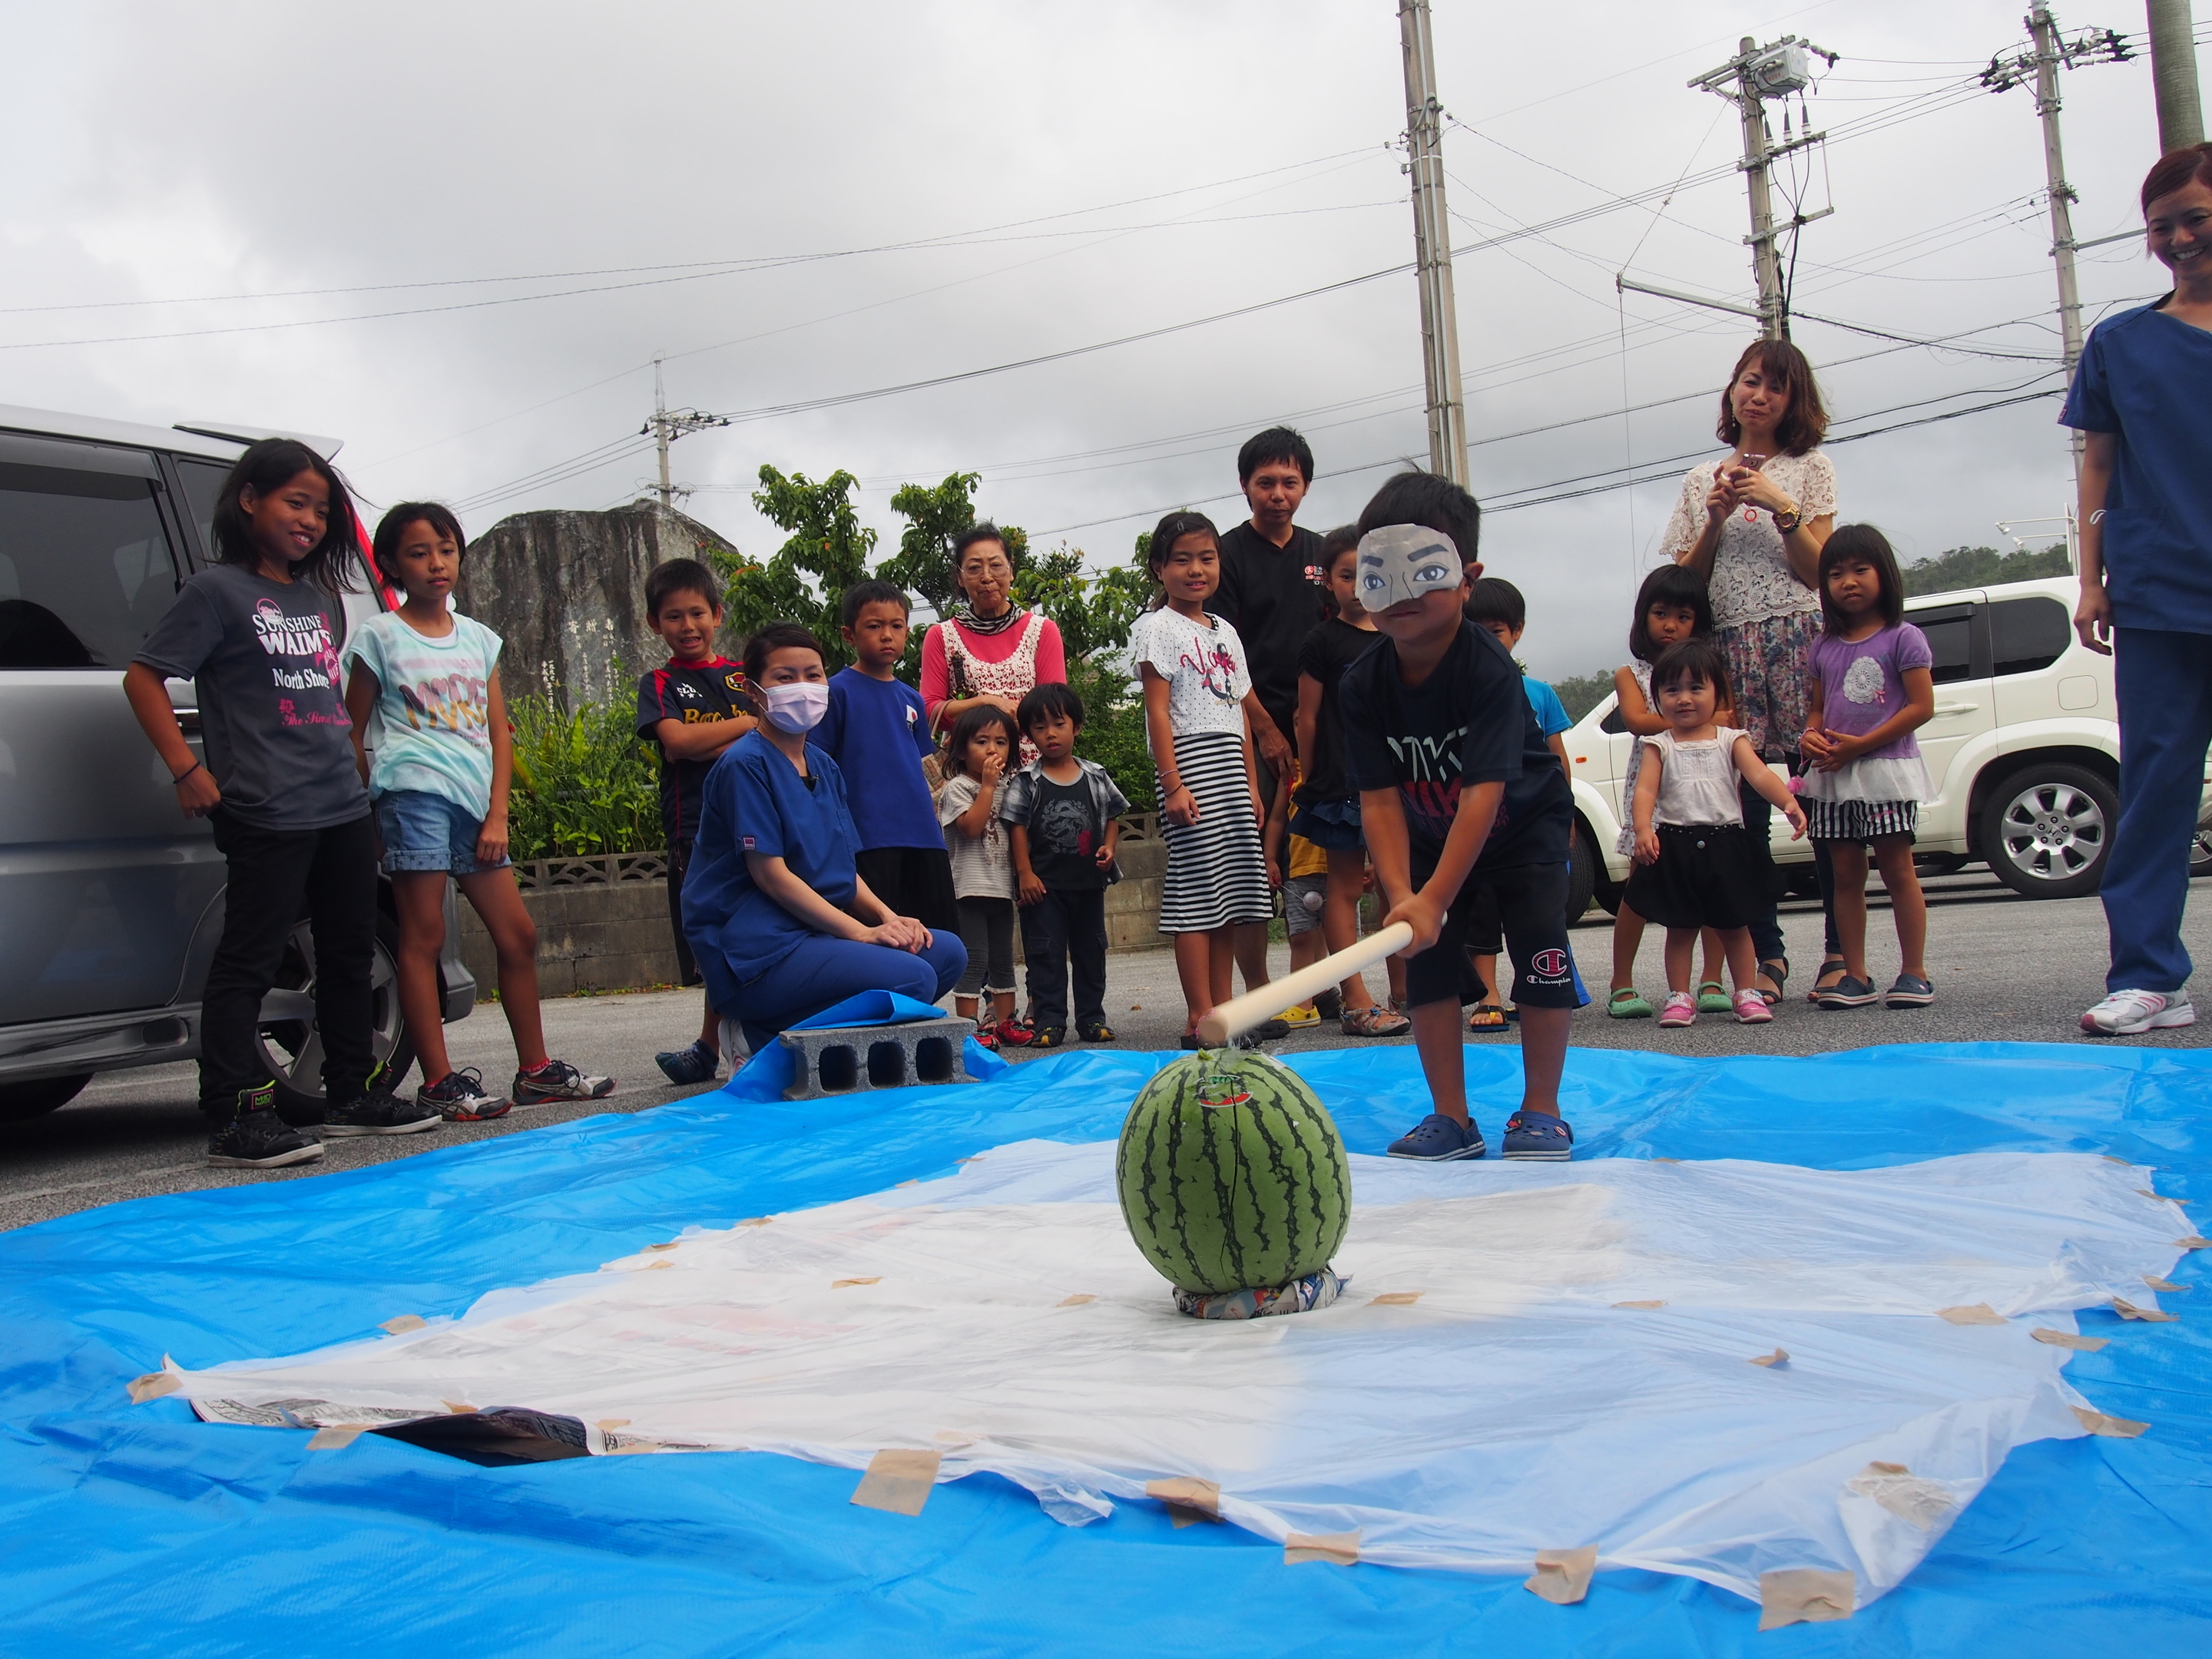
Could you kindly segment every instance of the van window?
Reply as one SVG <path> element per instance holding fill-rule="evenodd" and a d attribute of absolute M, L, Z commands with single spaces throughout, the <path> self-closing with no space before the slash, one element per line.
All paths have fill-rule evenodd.
<path fill-rule="evenodd" d="M 1955 605 L 1923 611 L 1907 611 L 1905 619 L 1921 629 L 1928 640 L 1933 659 L 1931 678 L 1936 685 L 1973 678 L 1972 641 L 1972 606 Z"/>
<path fill-rule="evenodd" d="M 2075 637 L 2070 615 L 2063 605 L 2053 598 L 2039 595 L 1997 601 L 1989 606 L 1993 672 L 1999 676 L 2037 672 L 2051 665 L 2066 651 Z"/>
<path fill-rule="evenodd" d="M 1617 702 L 1607 714 L 1600 722 L 1600 730 L 1608 734 L 1617 735 L 1628 732 L 1624 712 Z"/>
<path fill-rule="evenodd" d="M 157 499 L 158 473 L 150 454 L 0 434 L 0 669 L 123 667 L 174 599 L 178 579 Z"/>
<path fill-rule="evenodd" d="M 189 515 L 198 530 L 201 557 L 213 562 L 212 519 L 230 467 L 225 464 L 179 456 L 176 464 L 186 499 Z"/>

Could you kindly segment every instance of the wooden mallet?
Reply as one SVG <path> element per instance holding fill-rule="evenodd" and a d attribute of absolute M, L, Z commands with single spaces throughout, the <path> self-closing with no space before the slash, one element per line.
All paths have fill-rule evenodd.
<path fill-rule="evenodd" d="M 1196 1033 L 1206 1048 L 1219 1048 L 1277 1014 L 1405 949 L 1414 938 L 1411 926 L 1401 921 L 1386 927 L 1339 952 L 1217 1006 L 1200 1019 Z"/>

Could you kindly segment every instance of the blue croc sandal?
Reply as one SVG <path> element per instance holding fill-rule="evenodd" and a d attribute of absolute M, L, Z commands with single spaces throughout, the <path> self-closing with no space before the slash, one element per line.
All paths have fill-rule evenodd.
<path fill-rule="evenodd" d="M 1411 1131 L 1388 1147 L 1389 1157 L 1421 1161 L 1452 1161 L 1483 1158 L 1488 1150 L 1478 1126 L 1471 1121 L 1465 1126 L 1441 1113 L 1431 1113 Z"/>
<path fill-rule="evenodd" d="M 1571 1158 L 1573 1141 L 1572 1130 L 1559 1117 L 1550 1114 L 1526 1111 L 1515 1113 L 1506 1126 L 1503 1156 L 1509 1160 L 1544 1161 L 1566 1161 Z"/>

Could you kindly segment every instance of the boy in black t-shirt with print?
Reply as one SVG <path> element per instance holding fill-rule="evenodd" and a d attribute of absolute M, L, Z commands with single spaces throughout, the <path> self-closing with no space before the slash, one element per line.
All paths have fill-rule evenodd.
<path fill-rule="evenodd" d="M 681 890 L 700 817 L 703 779 L 722 750 L 757 726 L 758 707 L 739 665 L 720 655 L 714 648 L 723 612 L 713 574 L 698 560 L 678 559 L 656 566 L 647 578 L 647 598 L 651 622 L 672 651 L 671 662 L 642 676 L 638 684 L 636 727 L 641 738 L 655 744 L 661 759 L 660 804 L 668 864 L 668 902 L 682 983 L 702 983 L 683 927 Z M 686 1085 L 714 1081 L 720 1066 L 719 1014 L 708 1002 L 698 1040 L 681 1049 L 656 1054 L 656 1061 L 672 1082 Z"/>
<path fill-rule="evenodd" d="M 1129 803 L 1104 769 L 1072 752 L 1085 717 L 1081 698 L 1065 684 L 1047 683 L 1027 693 L 1017 708 L 1017 722 L 1039 752 L 1037 760 L 1006 778 L 998 815 L 1009 827 L 1034 1033 L 1028 1046 L 1042 1050 L 1066 1042 L 1068 964 L 1073 967 L 1076 1030 L 1085 1042 L 1112 1042 L 1115 1035 L 1103 1019 L 1106 943 L 1104 892 L 1113 880 L 1119 821 Z"/>
<path fill-rule="evenodd" d="M 1504 1157 L 1557 1161 L 1570 1158 L 1573 1138 L 1557 1106 L 1571 1011 L 1580 1004 L 1565 933 L 1566 861 L 1572 805 L 1565 778 L 1543 738 L 1512 659 L 1487 632 L 1462 617 L 1464 582 L 1477 574 L 1478 505 L 1466 491 L 1434 474 L 1407 473 L 1387 483 L 1361 514 L 1358 589 L 1383 640 L 1344 672 L 1340 691 L 1349 775 L 1361 793 L 1362 826 L 1391 922 L 1410 923 L 1407 999 L 1433 1110 L 1389 1150 L 1390 1156 L 1440 1162 L 1484 1156 L 1487 1146 L 1468 1112 L 1459 1011 L 1470 896 L 1493 899 L 1516 965 L 1524 1071 L 1524 1097 L 1505 1127 Z"/>

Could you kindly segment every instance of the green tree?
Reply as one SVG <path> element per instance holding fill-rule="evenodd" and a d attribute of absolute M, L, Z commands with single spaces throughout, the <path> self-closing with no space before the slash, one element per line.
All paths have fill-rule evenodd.
<path fill-rule="evenodd" d="M 960 603 L 951 545 L 955 538 L 976 523 L 973 498 L 981 474 L 953 473 L 935 487 L 908 483 L 893 495 L 890 507 L 908 520 L 896 554 L 878 568 L 877 575 L 905 589 L 942 618 Z M 1000 526 L 1010 561 L 1018 571 L 1028 552 L 1027 535 L 1018 526 Z"/>
<path fill-rule="evenodd" d="M 752 501 L 769 520 L 792 534 L 766 564 L 749 563 L 732 555 L 715 554 L 715 564 L 726 584 L 726 627 L 741 640 L 773 620 L 794 620 L 811 627 L 823 643 L 825 667 L 833 672 L 850 663 L 840 633 L 838 605 L 844 588 L 868 577 L 867 560 L 877 542 L 877 532 L 860 525 L 849 497 L 858 481 L 841 468 L 817 484 L 799 472 L 787 476 L 763 464 Z"/>
<path fill-rule="evenodd" d="M 1613 674 L 1601 671 L 1594 673 L 1570 677 L 1552 682 L 1553 688 L 1570 719 L 1578 721 L 1613 690 Z"/>
<path fill-rule="evenodd" d="M 1144 605 L 1149 586 L 1140 572 L 1124 567 L 1090 576 L 1084 572 L 1085 553 L 1063 544 L 1051 552 L 1029 560 L 1016 572 L 1016 602 L 1040 611 L 1058 625 L 1068 659 L 1087 659 L 1116 651 L 1127 644 L 1133 624 Z"/>
<path fill-rule="evenodd" d="M 2070 574 L 2071 567 L 2066 544 L 2060 542 L 2039 550 L 2023 549 L 2002 555 L 1991 547 L 1960 547 L 1913 562 L 1902 569 L 1906 595 L 1913 596 L 1980 587 L 1993 584 Z"/>

